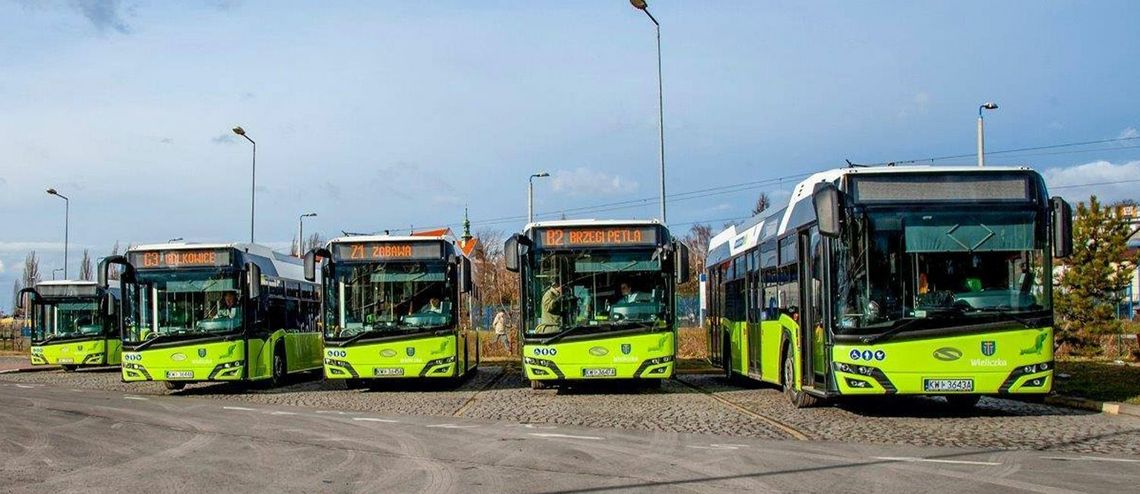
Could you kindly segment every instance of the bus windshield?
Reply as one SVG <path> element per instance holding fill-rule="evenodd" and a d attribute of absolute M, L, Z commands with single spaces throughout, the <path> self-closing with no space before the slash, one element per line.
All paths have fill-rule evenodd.
<path fill-rule="evenodd" d="M 950 327 L 984 322 L 1011 321 L 1026 323 L 1027 318 L 1045 317 L 1051 307 L 1049 260 L 1042 241 L 1035 233 L 1039 230 L 1035 213 L 1022 211 L 952 212 L 879 211 L 870 213 L 850 225 L 837 250 L 837 333 L 868 335 L 896 329 L 908 331 Z"/>
<path fill-rule="evenodd" d="M 655 250 L 582 250 L 569 252 L 557 251 L 540 253 L 536 258 L 528 296 L 530 321 L 526 326 L 527 337 L 549 337 L 570 332 L 601 332 L 621 329 L 666 327 L 667 277 L 663 271 L 660 258 Z"/>
<path fill-rule="evenodd" d="M 160 337 L 176 338 L 186 336 L 219 335 L 238 332 L 242 329 L 242 309 L 241 296 L 234 273 L 229 270 L 210 270 L 140 272 L 138 276 L 139 291 L 137 303 L 133 304 L 132 313 L 124 330 L 123 339 L 125 343 L 142 343 Z"/>
<path fill-rule="evenodd" d="M 36 302 L 32 339 L 37 342 L 45 342 L 57 339 L 65 339 L 96 336 L 102 334 L 103 328 L 97 298 L 82 298 L 80 299 L 54 300 L 43 300 Z"/>
<path fill-rule="evenodd" d="M 406 333 L 451 327 L 455 322 L 454 289 L 453 278 L 446 262 L 441 260 L 422 262 L 341 263 L 335 265 L 334 279 L 325 285 L 326 295 L 326 338 L 332 340 L 354 338 L 370 333 Z"/>

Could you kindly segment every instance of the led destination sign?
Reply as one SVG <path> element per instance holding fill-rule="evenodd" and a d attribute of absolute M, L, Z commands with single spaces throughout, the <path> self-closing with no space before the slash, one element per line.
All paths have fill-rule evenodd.
<path fill-rule="evenodd" d="M 560 227 L 540 229 L 537 233 L 537 243 L 544 247 L 578 247 L 601 246 L 654 245 L 658 244 L 657 230 L 656 226 L 600 226 L 598 227 Z"/>
<path fill-rule="evenodd" d="M 335 258 L 342 260 L 427 260 L 438 259 L 442 257 L 441 244 L 437 242 L 361 242 L 357 243 L 337 243 L 332 250 Z"/>
<path fill-rule="evenodd" d="M 195 267 L 217 267 L 228 266 L 232 263 L 230 251 L 222 249 L 176 249 L 178 250 L 131 252 L 130 257 L 131 263 L 138 268 L 172 268 Z"/>

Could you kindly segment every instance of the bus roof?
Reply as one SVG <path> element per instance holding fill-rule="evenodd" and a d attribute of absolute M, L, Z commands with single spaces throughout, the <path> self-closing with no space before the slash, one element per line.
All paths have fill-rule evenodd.
<path fill-rule="evenodd" d="M 660 221 L 656 219 L 605 220 L 593 219 L 575 219 L 573 220 L 561 220 L 534 222 L 527 224 L 524 229 L 524 233 L 536 228 L 555 227 L 596 226 L 633 225 L 661 225 Z"/>
<path fill-rule="evenodd" d="M 814 210 L 810 202 L 816 184 L 826 182 L 839 184 L 844 177 L 855 175 L 868 175 L 942 173 L 971 173 L 980 174 L 1017 171 L 1022 172 L 1035 172 L 1032 168 L 1024 166 L 1007 166 L 979 167 L 971 165 L 940 166 L 926 165 L 910 165 L 906 166 L 854 167 L 833 169 L 814 173 L 796 185 L 786 206 L 780 209 L 768 209 L 738 225 L 731 225 L 710 239 L 705 267 L 710 267 L 773 238 L 777 237 L 814 219 Z M 805 215 L 804 210 L 810 210 L 811 215 Z"/>

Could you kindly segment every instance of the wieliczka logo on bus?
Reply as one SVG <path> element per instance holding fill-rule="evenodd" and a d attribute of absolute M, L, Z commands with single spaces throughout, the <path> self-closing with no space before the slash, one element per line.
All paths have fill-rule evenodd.
<path fill-rule="evenodd" d="M 988 357 L 993 356 L 996 352 L 996 342 L 991 340 L 989 341 L 981 341 L 981 351 L 983 355 Z"/>

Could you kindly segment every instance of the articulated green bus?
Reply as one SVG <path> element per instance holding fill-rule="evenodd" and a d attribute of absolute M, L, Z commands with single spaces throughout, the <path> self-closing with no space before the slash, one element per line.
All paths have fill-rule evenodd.
<path fill-rule="evenodd" d="M 119 289 L 116 282 L 105 288 L 92 281 L 42 281 L 31 287 L 21 290 L 20 297 L 26 300 L 25 307 L 30 307 L 31 347 L 30 361 L 34 365 L 59 365 L 66 371 L 73 371 L 82 366 L 119 365 L 121 349 L 119 338 L 119 319 L 115 310 L 118 305 Z"/>
<path fill-rule="evenodd" d="M 313 250 L 306 255 L 306 277 L 311 280 L 316 277 L 317 258 L 325 259 L 320 275 L 323 282 L 324 374 L 327 379 L 345 380 L 351 386 L 363 384 L 364 380 L 408 378 L 446 378 L 454 381 L 476 370 L 479 363 L 479 340 L 471 319 L 478 311 L 478 302 L 472 287 L 471 262 L 449 232 L 436 231 L 429 234 L 406 236 L 383 235 L 342 237 L 330 241 L 325 248 Z"/>
<path fill-rule="evenodd" d="M 584 220 L 533 223 L 506 241 L 505 252 L 508 270 L 520 273 L 522 359 L 526 375 L 535 389 L 572 380 L 637 378 L 654 385 L 673 376 L 676 352 L 675 301 L 676 284 L 687 280 L 688 249 L 684 244 L 673 240 L 667 228 L 656 221 L 614 221 Z"/>
<path fill-rule="evenodd" d="M 1042 176 L 1028 168 L 926 167 L 842 168 L 815 174 L 795 187 L 787 208 L 760 215 L 738 227 L 730 227 L 711 239 L 707 261 L 709 322 L 707 328 L 711 360 L 731 378 L 741 376 L 780 385 L 795 406 L 810 406 L 819 399 L 855 395 L 943 395 L 953 406 L 972 407 L 982 395 L 1044 395 L 1053 385 L 1052 259 L 1066 257 L 1071 249 L 1071 208 L 1060 198 L 1049 199 Z"/>
<path fill-rule="evenodd" d="M 304 280 L 301 260 L 280 254 L 257 244 L 205 244 L 171 243 L 134 247 L 124 255 L 104 259 L 100 266 L 100 279 L 105 280 L 111 265 L 123 265 L 121 279 L 123 293 L 122 372 L 123 381 L 161 381 L 171 390 L 182 389 L 187 383 L 221 381 L 261 381 L 277 386 L 287 374 L 320 369 L 322 344 L 315 322 L 319 309 L 319 285 Z"/>

